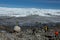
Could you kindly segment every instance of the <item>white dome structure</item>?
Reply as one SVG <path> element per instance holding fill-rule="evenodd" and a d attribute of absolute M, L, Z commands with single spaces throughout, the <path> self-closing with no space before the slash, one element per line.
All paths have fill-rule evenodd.
<path fill-rule="evenodd" d="M 15 26 L 14 29 L 14 31 L 19 32 L 21 31 L 21 28 L 19 26 Z"/>

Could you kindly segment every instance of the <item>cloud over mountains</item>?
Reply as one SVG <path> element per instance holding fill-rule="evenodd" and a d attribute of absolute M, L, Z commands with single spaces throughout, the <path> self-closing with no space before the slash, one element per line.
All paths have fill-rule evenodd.
<path fill-rule="evenodd" d="M 10 8 L 4 7 L 0 7 L 0 16 L 11 16 L 20 17 L 18 16 L 22 17 L 21 16 L 23 17 L 28 15 L 32 15 L 30 14 L 35 15 L 36 14 L 40 16 L 48 16 L 46 17 L 51 16 L 56 16 L 54 15 L 59 16 L 60 16 L 60 10 L 58 9 L 44 9 L 32 8 Z"/>

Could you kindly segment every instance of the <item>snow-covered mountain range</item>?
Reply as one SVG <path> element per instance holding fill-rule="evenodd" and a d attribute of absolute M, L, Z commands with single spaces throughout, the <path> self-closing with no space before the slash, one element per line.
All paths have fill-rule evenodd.
<path fill-rule="evenodd" d="M 0 16 L 10 16 L 19 17 L 23 17 L 29 15 L 36 15 L 34 14 L 41 16 L 51 17 L 54 16 L 60 16 L 60 9 L 44 9 L 40 8 L 42 9 L 36 8 L 10 8 L 4 7 L 0 7 Z"/>

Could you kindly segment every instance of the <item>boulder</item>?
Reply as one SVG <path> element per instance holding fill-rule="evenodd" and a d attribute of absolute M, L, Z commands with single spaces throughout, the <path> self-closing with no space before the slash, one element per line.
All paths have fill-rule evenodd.
<path fill-rule="evenodd" d="M 14 29 L 15 32 L 20 32 L 21 30 L 22 29 L 18 26 L 15 26 Z"/>

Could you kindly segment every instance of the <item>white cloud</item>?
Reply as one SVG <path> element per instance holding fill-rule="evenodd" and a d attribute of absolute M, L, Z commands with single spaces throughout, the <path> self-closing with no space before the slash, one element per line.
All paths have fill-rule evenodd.
<path fill-rule="evenodd" d="M 59 15 L 60 17 L 60 10 L 58 9 L 44 9 L 32 8 L 10 8 L 4 7 L 0 7 L 0 16 L 17 16 L 15 17 L 21 16 L 25 16 L 30 14 L 34 14 L 32 15 L 36 14 L 42 16 L 48 16 L 50 15 L 45 15 L 48 13 L 52 15 Z"/>

